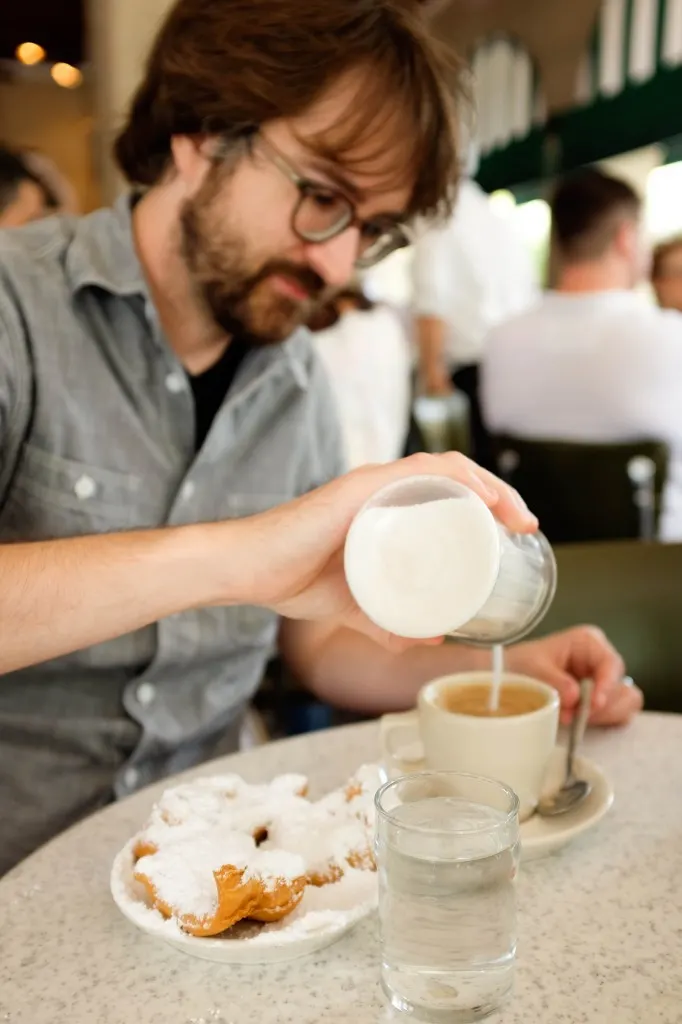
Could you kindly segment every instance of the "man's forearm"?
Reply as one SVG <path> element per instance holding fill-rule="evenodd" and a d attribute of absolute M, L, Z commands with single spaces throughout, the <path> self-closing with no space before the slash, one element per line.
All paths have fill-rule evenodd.
<path fill-rule="evenodd" d="M 420 369 L 423 378 L 428 381 L 434 375 L 446 372 L 445 345 L 445 322 L 439 318 L 432 316 L 422 316 L 417 318 L 417 329 Z"/>
<path fill-rule="evenodd" d="M 0 674 L 120 636 L 180 611 L 229 599 L 224 594 L 223 564 L 229 564 L 229 544 L 239 525 L 233 523 L 194 526 L 0 546 Z M 226 556 L 224 561 L 215 555 L 221 550 Z"/>
<path fill-rule="evenodd" d="M 328 637 L 310 656 L 293 667 L 305 685 L 320 698 L 336 706 L 363 713 L 378 714 L 413 707 L 419 688 L 433 679 L 453 672 L 482 670 L 490 667 L 490 652 L 453 643 L 445 643 L 439 646 L 418 646 L 399 654 L 388 652 L 370 639 L 349 629 L 340 629 Z"/>

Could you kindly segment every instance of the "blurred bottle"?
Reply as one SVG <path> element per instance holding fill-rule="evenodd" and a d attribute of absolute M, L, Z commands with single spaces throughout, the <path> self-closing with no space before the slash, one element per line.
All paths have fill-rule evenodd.
<path fill-rule="evenodd" d="M 434 453 L 449 451 L 459 451 L 469 455 L 471 446 L 470 433 L 470 404 L 466 395 L 461 390 L 455 390 L 446 396 L 418 396 L 414 402 L 414 417 L 425 441 L 427 451 Z"/>

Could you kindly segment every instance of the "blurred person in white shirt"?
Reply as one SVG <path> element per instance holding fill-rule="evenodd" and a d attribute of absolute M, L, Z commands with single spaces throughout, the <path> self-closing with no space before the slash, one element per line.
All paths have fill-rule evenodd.
<path fill-rule="evenodd" d="M 588 168 L 559 181 L 552 200 L 552 243 L 556 273 L 554 290 L 546 294 L 535 307 L 494 330 L 487 340 L 482 382 L 482 406 L 489 430 L 525 438 L 605 443 L 649 438 L 668 443 L 671 455 L 661 526 L 662 539 L 682 540 L 682 314 L 658 309 L 634 289 L 648 273 L 649 255 L 643 232 L 641 201 L 628 184 Z"/>
<path fill-rule="evenodd" d="M 487 335 L 492 328 L 532 304 L 539 294 L 537 275 L 531 254 L 512 224 L 491 209 L 489 198 L 472 178 L 477 160 L 475 147 L 470 145 L 467 175 L 461 183 L 453 217 L 445 227 L 427 231 L 416 243 L 413 268 L 414 302 L 420 373 L 420 389 L 429 396 L 447 395 L 455 388 L 464 392 L 470 401 L 472 456 L 481 464 L 490 468 L 493 461 L 489 438 L 480 414 L 479 393 L 479 367 Z"/>
<path fill-rule="evenodd" d="M 409 425 L 411 397 L 411 358 L 409 340 L 401 315 L 388 304 L 371 302 L 358 284 L 341 291 L 320 310 L 312 324 L 316 350 L 324 365 L 333 391 L 343 437 L 347 467 L 353 469 L 368 463 L 383 463 L 399 458 L 403 453 Z"/>

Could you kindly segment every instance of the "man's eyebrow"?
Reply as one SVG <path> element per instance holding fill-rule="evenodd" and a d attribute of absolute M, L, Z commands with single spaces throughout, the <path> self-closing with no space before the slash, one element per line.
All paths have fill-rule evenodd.
<path fill-rule="evenodd" d="M 338 166 L 330 160 L 326 160 L 320 157 L 312 157 L 306 161 L 311 170 L 321 174 L 328 178 L 332 183 L 354 200 L 359 201 L 366 198 L 366 193 L 349 179 L 343 172 L 339 170 Z"/>
<path fill-rule="evenodd" d="M 361 189 L 356 185 L 339 170 L 337 165 L 322 158 L 311 157 L 307 162 L 313 173 L 319 173 L 325 176 L 334 185 L 355 202 L 360 202 L 366 200 L 369 194 Z M 405 211 L 383 211 L 379 216 L 382 220 L 394 221 L 400 224 L 405 222 L 407 215 Z"/>

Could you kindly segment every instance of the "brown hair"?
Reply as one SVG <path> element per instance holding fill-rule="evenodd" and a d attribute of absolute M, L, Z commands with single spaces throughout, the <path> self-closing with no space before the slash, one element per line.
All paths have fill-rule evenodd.
<path fill-rule="evenodd" d="M 42 190 L 46 207 L 52 205 L 52 197 L 44 183 L 36 176 L 28 166 L 22 154 L 0 144 L 0 214 L 15 200 L 20 184 L 25 181 L 30 182 Z"/>
<path fill-rule="evenodd" d="M 551 201 L 552 223 L 552 245 L 558 257 L 565 262 L 592 260 L 603 256 L 613 241 L 620 226 L 624 221 L 638 219 L 642 202 L 635 191 L 624 181 L 604 174 L 594 169 L 585 169 L 567 176 L 556 185 Z"/>
<path fill-rule="evenodd" d="M 313 140 L 330 155 L 350 163 L 359 138 L 377 136 L 387 120 L 399 115 L 398 131 L 415 184 L 409 214 L 444 214 L 450 210 L 458 171 L 453 94 L 458 69 L 454 61 L 431 36 L 418 0 L 178 0 L 160 31 L 149 55 L 145 76 L 133 100 L 128 122 L 116 141 L 115 154 L 122 171 L 131 182 L 149 186 L 158 182 L 169 167 L 173 135 L 218 134 L 236 139 L 253 132 L 269 120 L 298 117 L 339 77 L 356 68 L 368 72 L 361 102 L 353 104 L 334 138 Z"/>
<path fill-rule="evenodd" d="M 682 234 L 667 239 L 654 247 L 652 255 L 651 278 L 655 281 L 663 276 L 663 268 L 666 258 L 673 252 L 682 248 Z"/>

